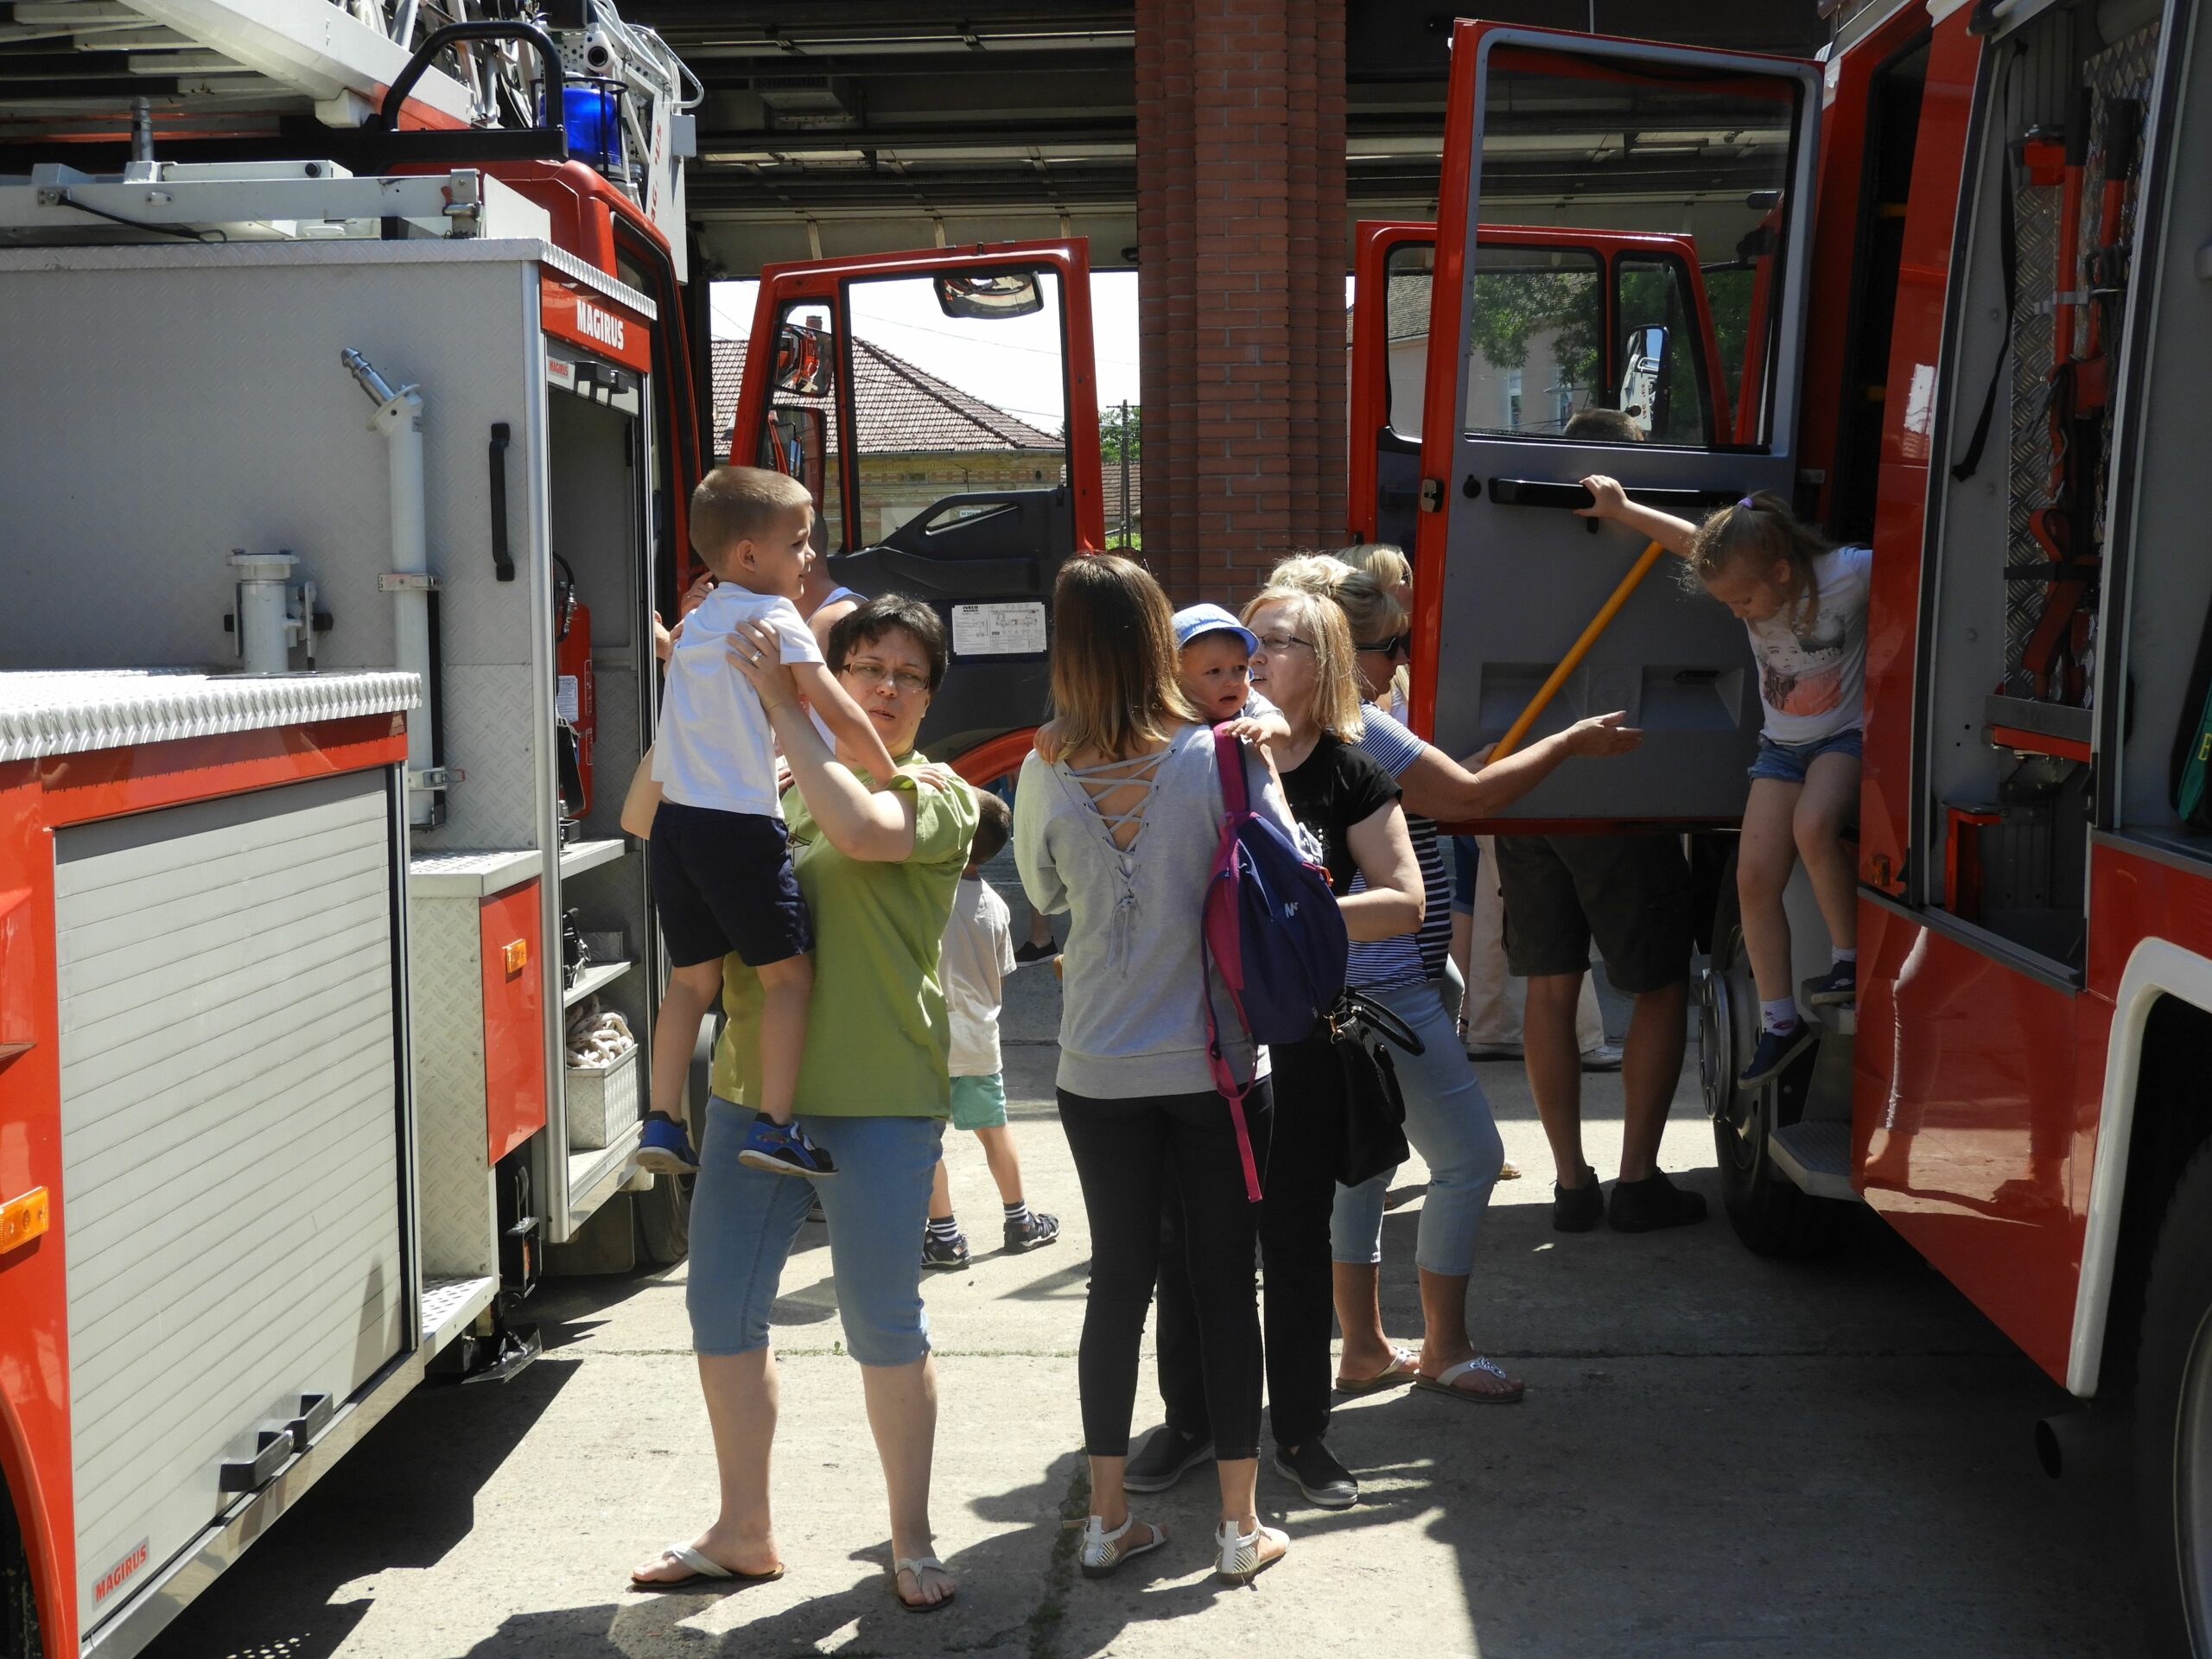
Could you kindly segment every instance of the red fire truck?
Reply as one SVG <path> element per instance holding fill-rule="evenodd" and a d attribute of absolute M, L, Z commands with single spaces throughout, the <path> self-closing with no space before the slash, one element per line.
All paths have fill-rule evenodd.
<path fill-rule="evenodd" d="M 633 1165 L 659 958 L 641 854 L 616 815 L 655 715 L 652 613 L 670 584 L 701 459 L 681 204 L 686 75 L 666 47 L 599 0 L 547 6 L 542 28 L 493 8 L 296 0 L 121 0 L 11 27 L 0 105 L 0 398 L 21 412 L 0 447 L 0 543 L 11 581 L 0 625 L 0 1656 L 135 1653 L 433 1367 L 504 1376 L 533 1352 L 517 1313 L 549 1251 L 678 1258 L 687 1237 L 683 1188 Z"/>
<path fill-rule="evenodd" d="M 1867 1204 L 2096 1414 L 2131 1407 L 2146 1615 L 2161 1655 L 2212 1653 L 2212 1120 L 2197 1075 L 2212 1047 L 2212 837 L 2201 802 L 2212 594 L 2195 477 L 2208 330 L 2201 202 L 2212 41 L 2188 4 L 1879 0 L 1841 9 L 1834 44 L 1810 64 L 1462 21 L 1456 29 L 1416 475 L 1417 720 L 1452 753 L 1469 753 L 1510 726 L 1620 584 L 1641 544 L 1571 516 L 1592 472 L 1687 517 L 1762 487 L 1781 492 L 1835 537 L 1874 548 L 1859 831 L 1860 1001 L 1789 1074 L 1754 1091 L 1733 1084 L 1756 1020 L 1728 878 L 1719 880 L 1702 1018 L 1705 1083 L 1732 1220 L 1753 1249 L 1786 1252 L 1814 1245 L 1847 1200 Z M 1485 276 L 1508 258 L 1483 224 L 1530 220 L 1659 230 L 1746 254 L 1755 315 L 1724 425 L 1638 442 L 1577 442 L 1515 410 L 1499 385 L 1497 334 L 1479 315 Z M 1759 706 L 1739 626 L 1718 606 L 1658 579 L 1639 585 L 1581 658 L 1535 728 L 1620 706 L 1652 735 L 1601 779 L 1562 772 L 1491 828 L 1726 827 L 1740 811 Z M 1825 938 L 1810 905 L 1790 906 L 1802 972 L 1826 966 Z"/>

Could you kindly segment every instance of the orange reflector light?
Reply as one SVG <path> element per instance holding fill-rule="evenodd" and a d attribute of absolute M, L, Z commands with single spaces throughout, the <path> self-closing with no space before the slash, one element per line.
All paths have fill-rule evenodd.
<path fill-rule="evenodd" d="M 527 964 L 529 957 L 528 946 L 526 939 L 517 939 L 504 946 L 503 956 L 505 972 L 511 976 L 520 973 Z"/>
<path fill-rule="evenodd" d="M 41 1186 L 0 1205 L 0 1255 L 31 1242 L 46 1232 L 49 1224 L 49 1204 L 47 1188 Z"/>

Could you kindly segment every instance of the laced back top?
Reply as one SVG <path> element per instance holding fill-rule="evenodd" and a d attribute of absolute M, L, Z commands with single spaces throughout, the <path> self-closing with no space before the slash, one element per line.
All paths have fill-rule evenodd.
<path fill-rule="evenodd" d="M 1198 918 L 1221 829 L 1223 809 L 1210 728 L 1193 724 L 1178 728 L 1160 751 L 1128 760 L 1077 768 L 1028 756 L 1020 775 L 1015 809 L 1014 849 L 1026 892 L 1038 910 L 1071 917 L 1063 961 L 1060 1088 L 1104 1099 L 1204 1092 L 1212 1088 L 1207 1061 Z M 1270 775 L 1247 751 L 1247 784 L 1253 798 L 1287 825 L 1289 817 Z M 1235 1016 L 1227 1013 L 1224 1034 L 1239 1073 L 1265 1059 L 1235 1033 Z M 1216 974 L 1216 1008 L 1231 1008 Z"/>

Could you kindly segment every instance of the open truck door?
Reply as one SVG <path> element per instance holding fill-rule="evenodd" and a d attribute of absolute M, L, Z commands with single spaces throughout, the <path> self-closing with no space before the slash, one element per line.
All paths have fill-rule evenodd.
<path fill-rule="evenodd" d="M 1611 474 L 1637 499 L 1690 518 L 1761 488 L 1792 497 L 1820 93 L 1818 66 L 1807 62 L 1465 21 L 1456 25 L 1420 432 L 1414 711 L 1416 723 L 1449 753 L 1470 753 L 1506 734 L 1617 592 L 1644 545 L 1618 529 L 1578 518 L 1586 474 Z M 1741 623 L 1661 566 L 1629 594 L 1529 729 L 1535 737 L 1590 714 L 1621 708 L 1651 735 L 1639 751 L 1601 767 L 1563 769 L 1506 815 L 1524 823 L 1627 820 L 1712 823 L 1738 818 L 1762 714 Z M 1580 241 L 1637 226 L 1665 231 L 1671 249 L 1624 289 Z M 1654 424 L 1605 417 L 1648 393 L 1666 416 Z M 1697 350 L 1679 322 L 1703 308 L 1711 318 L 1713 352 Z M 1541 210 L 1554 223 L 1541 241 L 1503 227 Z M 1389 257 L 1410 260 L 1414 239 L 1401 238 Z"/>
<path fill-rule="evenodd" d="M 1697 245 L 1688 236 L 1662 232 L 1484 226 L 1479 241 L 1494 262 L 1515 250 L 1523 256 L 1521 279 L 1486 283 L 1478 298 L 1510 301 L 1533 282 L 1560 283 L 1596 324 L 1596 366 L 1589 391 L 1600 407 L 1604 388 L 1647 439 L 1706 444 L 1734 429 L 1730 400 L 1734 382 L 1722 367 Z M 1422 415 L 1431 323 L 1436 231 L 1434 221 L 1365 221 L 1356 226 L 1348 500 L 1351 539 L 1413 549 L 1416 537 Z M 1525 367 L 1510 370 L 1510 396 L 1527 399 L 1528 384 Z M 1478 321 L 1511 327 L 1510 320 L 1495 315 Z"/>
<path fill-rule="evenodd" d="M 865 594 L 904 592 L 932 604 L 945 622 L 952 663 L 921 732 L 922 747 L 984 781 L 1010 770 L 1047 714 L 1049 604 L 1059 566 L 1075 553 L 1102 549 L 1104 535 L 1086 243 L 1080 240 L 980 245 L 764 268 L 729 451 L 732 462 L 777 467 L 803 479 L 817 499 L 819 545 L 836 581 Z M 1054 359 L 1058 375 L 1034 374 L 1040 408 L 1002 409 L 961 385 L 958 370 L 935 373 L 906 359 L 900 342 L 918 336 L 939 348 L 957 340 L 977 362 L 1018 357 L 1035 369 Z"/>

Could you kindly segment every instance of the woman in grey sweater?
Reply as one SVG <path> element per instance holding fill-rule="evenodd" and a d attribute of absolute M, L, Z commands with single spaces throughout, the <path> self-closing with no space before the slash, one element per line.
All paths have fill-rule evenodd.
<path fill-rule="evenodd" d="M 1224 810 L 1211 735 L 1178 683 L 1169 605 L 1151 577 L 1128 560 L 1105 555 L 1069 561 L 1057 580 L 1052 673 L 1060 759 L 1027 758 L 1019 782 L 1014 842 L 1023 884 L 1036 910 L 1071 915 L 1065 948 L 1058 1098 L 1088 1211 L 1094 1255 L 1078 1362 L 1082 1410 L 1091 1475 L 1091 1508 L 1081 1553 L 1084 1574 L 1098 1578 L 1166 1541 L 1164 1530 L 1130 1516 L 1123 1481 L 1144 1319 L 1154 1293 L 1163 1205 L 1177 1205 L 1184 1221 L 1220 1488 L 1217 1572 L 1242 1583 L 1282 1557 L 1287 1538 L 1258 1522 L 1255 1503 L 1262 1363 L 1253 1268 L 1257 1208 L 1248 1202 L 1235 1126 L 1208 1069 L 1205 999 L 1209 988 L 1227 1024 L 1221 1039 L 1238 1076 L 1262 1075 L 1243 1104 L 1255 1157 L 1264 1166 L 1269 1116 L 1265 1053 L 1244 1041 L 1219 976 L 1205 985 L 1198 925 Z M 1269 773 L 1246 754 L 1248 791 L 1287 828 L 1290 821 Z"/>

